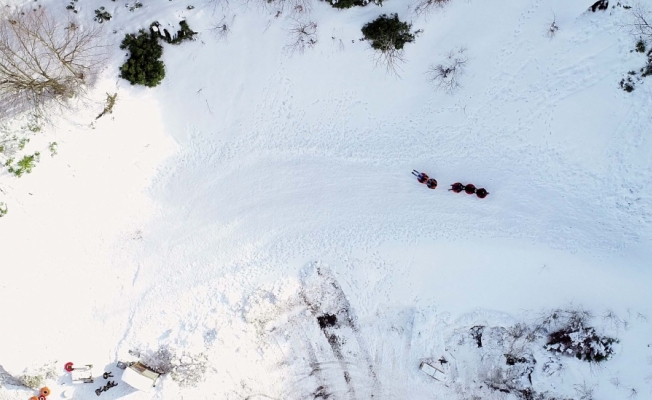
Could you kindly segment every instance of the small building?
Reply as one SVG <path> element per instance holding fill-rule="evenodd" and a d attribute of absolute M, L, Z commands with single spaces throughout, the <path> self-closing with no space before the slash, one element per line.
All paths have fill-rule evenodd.
<path fill-rule="evenodd" d="M 122 381 L 135 388 L 142 391 L 149 391 L 154 387 L 160 375 L 160 374 L 152 370 L 140 362 L 135 362 L 126 367 L 122 375 Z"/>

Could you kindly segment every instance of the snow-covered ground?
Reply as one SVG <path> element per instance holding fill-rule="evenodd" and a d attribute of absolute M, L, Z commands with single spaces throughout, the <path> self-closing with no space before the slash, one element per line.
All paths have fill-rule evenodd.
<path fill-rule="evenodd" d="M 517 376 L 518 384 L 559 399 L 580 399 L 584 388 L 593 388 L 594 399 L 652 399 L 652 245 L 652 89 L 648 80 L 628 94 L 617 86 L 626 71 L 642 67 L 645 56 L 631 51 L 636 41 L 625 26 L 629 13 L 620 6 L 587 14 L 591 2 L 572 0 L 453 1 L 425 17 L 414 16 L 407 1 L 387 0 L 384 5 L 338 10 L 316 0 L 305 13 L 234 2 L 216 9 L 190 0 L 142 1 L 144 7 L 129 11 L 129 2 L 80 1 L 78 17 L 90 24 L 100 4 L 114 16 L 104 25 L 116 51 L 95 94 L 99 105 L 35 134 L 25 150 L 44 153 L 34 172 L 19 179 L 2 172 L 0 199 L 9 205 L 9 213 L 0 220 L 0 321 L 0 365 L 13 376 L 55 364 L 49 385 L 55 398 L 72 387 L 62 366 L 67 360 L 117 372 L 114 362 L 134 354 L 153 363 L 163 357 L 172 367 L 152 393 L 137 392 L 122 384 L 100 395 L 105 399 L 510 399 L 523 398 L 486 385 L 504 376 Z M 514 326 L 520 323 L 532 328 L 558 308 L 587 310 L 598 333 L 620 339 L 613 358 L 596 365 L 545 351 L 545 337 L 529 339 Z M 165 79 L 158 88 L 135 87 L 116 77 L 125 53 L 116 47 L 123 37 L 155 21 L 175 29 L 182 18 L 199 34 L 196 41 L 164 46 Z M 381 14 L 396 12 L 423 32 L 407 47 L 399 78 L 374 65 L 372 49 L 360 40 L 360 27 Z M 469 57 L 459 90 L 452 95 L 435 91 L 424 72 L 462 45 Z M 301 55 L 286 48 L 293 19 L 317 23 L 318 44 Z M 487 188 L 487 199 L 445 191 L 456 181 Z M 92 399 L 104 380 L 73 386 L 75 399 Z M 35 393 L 3 382 L 0 399 L 24 399 Z M 107 93 L 119 93 L 113 113 L 92 123 Z M 233 22 L 230 37 L 221 41 L 209 29 L 224 17 Z M 439 383 L 418 369 L 424 360 L 442 369 L 447 379 Z M 409 174 L 415 168 L 439 181 L 437 190 L 428 190 Z M 545 34 L 553 17 L 560 29 L 552 39 Z M 64 4 L 37 0 L 65 15 Z M 54 140 L 59 153 L 51 158 L 45 149 Z M 505 353 L 526 360 L 507 366 Z"/>

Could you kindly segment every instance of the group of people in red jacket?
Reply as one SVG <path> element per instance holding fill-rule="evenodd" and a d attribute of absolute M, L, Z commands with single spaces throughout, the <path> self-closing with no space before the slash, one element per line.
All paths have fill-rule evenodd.
<path fill-rule="evenodd" d="M 464 185 L 459 182 L 455 182 L 457 183 L 452 184 L 449 190 L 455 193 L 459 193 L 463 191 L 468 194 L 475 194 L 479 198 L 485 198 L 489 193 L 486 189 L 482 188 L 476 189 L 475 185 L 471 184 Z M 437 186 L 437 182 L 434 178 L 430 178 L 427 174 L 413 170 L 412 174 L 417 177 L 418 182 L 426 185 L 430 189 L 435 189 Z"/>

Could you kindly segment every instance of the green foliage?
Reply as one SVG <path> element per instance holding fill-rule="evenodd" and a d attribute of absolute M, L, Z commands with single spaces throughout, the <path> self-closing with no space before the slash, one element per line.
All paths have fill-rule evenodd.
<path fill-rule="evenodd" d="M 635 48 L 636 51 L 642 53 L 644 53 L 646 50 L 646 46 L 645 42 L 641 37 L 637 42 Z"/>
<path fill-rule="evenodd" d="M 186 40 L 194 40 L 193 37 L 198 33 L 193 31 L 192 31 L 185 20 L 180 22 L 181 29 L 173 36 L 171 36 L 168 30 L 160 27 L 160 23 L 155 22 L 150 25 L 150 29 L 153 35 L 155 31 L 156 31 L 161 39 L 170 44 L 179 44 Z"/>
<path fill-rule="evenodd" d="M 125 64 L 120 67 L 121 72 L 120 77 L 127 80 L 132 84 L 139 84 L 151 87 L 157 86 L 165 76 L 165 67 L 162 61 L 159 60 L 162 55 L 163 48 L 158 42 L 157 38 L 153 32 L 147 33 L 144 29 L 140 29 L 138 36 L 131 34 L 127 34 L 120 47 L 122 49 L 128 49 L 130 53 L 130 57 Z"/>
<path fill-rule="evenodd" d="M 53 157 L 58 154 L 57 153 L 58 143 L 56 142 L 51 142 L 48 147 L 50 151 L 51 155 L 51 157 Z"/>
<path fill-rule="evenodd" d="M 4 216 L 8 213 L 8 208 L 5 202 L 0 202 L 0 218 Z"/>
<path fill-rule="evenodd" d="M 22 150 L 24 149 L 26 145 L 30 140 L 29 138 L 23 138 L 21 139 L 20 140 L 18 146 L 19 149 Z"/>
<path fill-rule="evenodd" d="M 95 10 L 96 17 L 95 15 L 94 21 L 98 21 L 96 22 L 102 23 L 111 19 L 112 18 L 111 14 L 107 11 L 105 11 L 105 7 L 101 6 L 100 8 Z"/>
<path fill-rule="evenodd" d="M 410 32 L 411 24 L 400 21 L 397 14 L 389 16 L 383 14 L 373 21 L 364 25 L 362 31 L 365 39 L 371 41 L 371 48 L 385 52 L 402 49 L 406 43 L 413 42 L 415 38 L 414 34 Z"/>
<path fill-rule="evenodd" d="M 630 93 L 635 89 L 634 81 L 630 78 L 632 77 L 629 77 L 621 79 L 620 83 L 620 87 L 627 92 Z"/>
<path fill-rule="evenodd" d="M 350 8 L 356 6 L 366 6 L 372 1 L 368 0 L 326 0 L 332 7 L 341 9 L 345 9 Z M 382 6 L 382 0 L 374 0 L 374 3 Z"/>
<path fill-rule="evenodd" d="M 647 54 L 648 59 L 647 60 L 647 65 L 643 68 L 641 69 L 641 73 L 642 77 L 646 77 L 652 75 L 652 48 Z"/>
<path fill-rule="evenodd" d="M 13 174 L 17 177 L 21 177 L 25 173 L 31 173 L 36 164 L 40 161 L 40 152 L 36 152 L 32 155 L 26 155 L 16 163 L 16 167 L 12 165 L 14 160 L 13 158 L 8 159 L 4 165 L 8 167 L 8 171 Z"/>

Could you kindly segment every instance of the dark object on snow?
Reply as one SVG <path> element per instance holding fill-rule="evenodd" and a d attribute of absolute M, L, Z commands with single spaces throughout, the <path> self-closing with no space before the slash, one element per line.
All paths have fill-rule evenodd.
<path fill-rule="evenodd" d="M 337 322 L 337 319 L 335 315 L 327 314 L 325 314 L 317 318 L 319 324 L 321 329 L 325 329 L 326 327 L 335 326 Z"/>
<path fill-rule="evenodd" d="M 118 360 L 117 365 L 118 368 L 123 370 L 127 368 L 128 366 L 128 364 L 124 362 L 120 361 L 119 362 Z"/>
<path fill-rule="evenodd" d="M 481 189 L 477 189 L 476 192 L 477 197 L 482 199 L 486 197 L 489 193 L 483 188 L 479 188 Z"/>
<path fill-rule="evenodd" d="M 482 335 L 485 327 L 483 326 L 475 326 L 471 328 L 470 329 L 470 333 L 471 337 L 475 340 L 478 348 L 482 348 Z"/>
<path fill-rule="evenodd" d="M 419 172 L 415 170 L 413 170 L 412 173 L 415 177 L 416 176 L 419 183 L 426 183 L 429 178 L 427 174 Z"/>
<path fill-rule="evenodd" d="M 436 189 L 437 185 L 437 181 L 435 179 L 431 178 L 427 180 L 426 184 L 429 189 Z"/>
<path fill-rule="evenodd" d="M 593 4 L 593 5 L 589 7 L 589 10 L 593 12 L 596 12 L 596 10 L 606 10 L 608 9 L 609 1 L 607 0 L 598 0 L 598 1 Z"/>
<path fill-rule="evenodd" d="M 103 379 L 108 379 L 109 377 L 113 377 L 113 376 L 112 372 L 104 372 L 103 375 Z"/>
<path fill-rule="evenodd" d="M 465 190 L 465 186 L 459 182 L 457 182 L 451 185 L 451 189 L 447 189 L 450 191 L 452 191 L 456 193 L 460 193 L 461 191 Z"/>
<path fill-rule="evenodd" d="M 467 184 L 464 189 L 465 193 L 470 194 L 474 194 L 476 191 L 476 187 L 472 184 Z"/>
<path fill-rule="evenodd" d="M 108 381 L 108 383 L 106 385 L 95 390 L 95 394 L 99 397 L 101 393 L 109 390 L 109 389 L 118 385 L 119 384 L 114 381 Z"/>
<path fill-rule="evenodd" d="M 614 345 L 619 342 L 617 339 L 598 335 L 594 328 L 585 326 L 581 321 L 576 321 L 565 327 L 549 334 L 548 341 L 544 348 L 549 351 L 569 356 L 574 356 L 580 360 L 596 363 L 604 361 L 612 357 L 614 353 Z"/>

